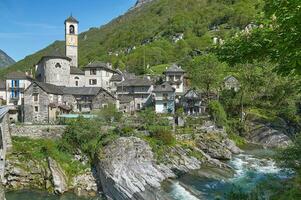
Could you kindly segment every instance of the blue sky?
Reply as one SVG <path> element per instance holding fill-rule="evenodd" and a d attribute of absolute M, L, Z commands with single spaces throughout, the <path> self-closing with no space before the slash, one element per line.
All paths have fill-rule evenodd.
<path fill-rule="evenodd" d="M 0 0 L 0 48 L 15 60 L 19 60 L 47 46 L 56 40 L 64 40 L 64 20 L 72 13 L 80 22 L 79 27 L 81 32 L 85 31 L 92 27 L 98 27 L 108 22 L 114 18 L 124 13 L 135 4 L 136 0 Z"/>

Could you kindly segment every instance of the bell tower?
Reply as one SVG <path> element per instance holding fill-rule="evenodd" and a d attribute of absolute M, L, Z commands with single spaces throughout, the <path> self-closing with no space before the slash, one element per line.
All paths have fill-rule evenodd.
<path fill-rule="evenodd" d="M 71 58 L 71 67 L 78 67 L 78 25 L 79 23 L 72 15 L 66 19 L 65 22 L 65 43 L 66 41 L 65 53 L 67 57 Z"/>

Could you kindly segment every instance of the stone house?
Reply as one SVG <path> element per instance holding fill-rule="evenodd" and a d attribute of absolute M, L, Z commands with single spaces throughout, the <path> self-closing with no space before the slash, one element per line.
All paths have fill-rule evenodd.
<path fill-rule="evenodd" d="M 190 89 L 184 94 L 182 100 L 181 98 L 181 103 L 184 110 L 184 113 L 188 115 L 195 115 L 200 114 L 204 112 L 205 112 L 205 108 L 202 104 L 202 98 L 201 94 L 194 89 Z"/>
<path fill-rule="evenodd" d="M 26 90 L 25 93 L 25 103 L 24 108 L 25 118 L 25 122 L 42 123 L 51 123 L 55 122 L 58 115 L 73 112 L 90 112 L 94 110 L 100 109 L 109 105 L 110 104 L 116 104 L 116 98 L 103 88 L 90 87 L 62 87 L 46 83 L 34 81 Z"/>
<path fill-rule="evenodd" d="M 164 72 L 166 81 L 175 89 L 176 96 L 181 96 L 183 95 L 185 91 L 184 80 L 185 71 L 182 68 L 175 64 L 174 64 L 171 66 Z"/>
<path fill-rule="evenodd" d="M 4 80 L 0 80 L 0 97 L 1 105 L 4 105 L 4 102 L 6 105 L 6 97 L 7 99 L 6 94 L 6 81 Z"/>
<path fill-rule="evenodd" d="M 112 65 L 108 63 L 98 62 L 100 61 L 96 61 L 94 62 L 89 64 L 84 68 L 86 81 L 85 87 L 101 87 L 105 89 L 109 89 L 110 87 L 110 80 L 114 74 L 118 74 L 118 72 L 112 68 Z"/>
<path fill-rule="evenodd" d="M 175 89 L 167 82 L 164 83 L 160 85 L 156 86 L 155 86 L 153 91 L 155 100 L 155 112 L 158 113 L 172 113 L 172 115 L 175 111 Z"/>
<path fill-rule="evenodd" d="M 240 88 L 240 86 L 239 82 L 234 76 L 230 75 L 230 76 L 225 77 L 223 82 L 224 84 L 224 88 L 228 90 L 229 90 L 233 89 L 236 93 Z"/>
<path fill-rule="evenodd" d="M 134 106 L 133 111 L 140 110 L 145 107 L 152 103 L 152 95 L 153 85 L 151 80 L 145 77 L 132 77 L 132 76 L 127 78 L 123 81 L 118 84 L 117 85 L 117 92 L 116 92 L 118 99 L 123 96 L 125 96 L 133 99 L 133 102 Z M 129 107 L 129 106 L 130 105 L 126 106 Z"/>

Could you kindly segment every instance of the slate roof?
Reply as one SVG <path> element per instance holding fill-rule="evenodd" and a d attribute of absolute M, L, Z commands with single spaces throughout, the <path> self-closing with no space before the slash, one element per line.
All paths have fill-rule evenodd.
<path fill-rule="evenodd" d="M 132 86 L 151 86 L 152 84 L 152 83 L 149 79 L 142 77 L 136 77 L 138 78 L 131 79 L 127 79 L 124 81 L 118 84 L 117 86 L 129 87 Z"/>
<path fill-rule="evenodd" d="M 164 82 L 163 84 L 156 86 L 155 87 L 153 91 L 154 92 L 172 92 L 176 90 L 167 82 Z"/>
<path fill-rule="evenodd" d="M 109 71 L 111 71 L 115 73 L 119 73 L 118 72 L 110 67 L 109 68 L 109 64 L 107 63 L 106 63 L 99 61 L 95 61 L 91 63 L 84 67 L 87 68 L 100 68 L 105 69 Z"/>
<path fill-rule="evenodd" d="M 43 90 L 47 93 L 61 95 L 63 95 L 63 92 L 62 87 L 57 86 L 55 85 L 42 82 L 39 82 L 35 81 L 32 83 L 37 85 Z"/>
<path fill-rule="evenodd" d="M 201 94 L 197 91 L 195 89 L 191 89 L 189 90 L 183 95 L 183 99 L 196 99 L 201 100 Z"/>
<path fill-rule="evenodd" d="M 70 16 L 65 20 L 65 24 L 67 22 L 79 23 L 79 21 L 71 15 L 72 16 Z"/>
<path fill-rule="evenodd" d="M 70 74 L 77 75 L 85 75 L 85 72 L 80 69 L 76 67 L 70 67 Z"/>
<path fill-rule="evenodd" d="M 54 51 L 48 55 L 42 56 L 40 60 L 39 59 L 38 64 L 44 59 L 57 59 L 55 58 L 64 59 L 69 61 L 73 60 L 72 59 L 66 56 L 61 54 L 61 53 L 57 51 Z"/>
<path fill-rule="evenodd" d="M 94 96 L 97 95 L 100 91 L 103 88 L 99 87 L 63 87 L 62 90 L 64 94 L 75 95 Z"/>
<path fill-rule="evenodd" d="M 112 82 L 119 82 L 123 80 L 123 79 L 122 75 L 116 73 L 116 74 L 113 75 L 110 80 Z"/>
<path fill-rule="evenodd" d="M 174 72 L 185 73 L 185 72 L 182 68 L 175 64 L 174 64 L 168 68 L 164 73 L 173 73 Z"/>
<path fill-rule="evenodd" d="M 4 80 L 0 80 L 0 90 L 5 90 L 6 88 L 6 81 Z"/>
<path fill-rule="evenodd" d="M 12 72 L 6 75 L 5 78 L 8 79 L 20 80 L 24 80 L 27 79 L 32 80 L 33 78 L 27 75 L 25 74 L 27 73 L 16 71 L 14 72 Z"/>

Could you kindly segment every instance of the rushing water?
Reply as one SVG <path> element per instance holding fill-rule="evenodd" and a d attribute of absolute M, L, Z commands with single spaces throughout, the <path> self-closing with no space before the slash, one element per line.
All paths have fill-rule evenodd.
<path fill-rule="evenodd" d="M 222 170 L 214 170 L 210 168 L 204 168 L 202 173 L 207 175 L 203 177 L 199 175 L 185 175 L 177 180 L 172 181 L 163 187 L 167 194 L 174 200 L 197 200 L 202 199 L 209 200 L 213 200 L 217 198 L 221 199 L 225 199 L 225 194 L 230 191 L 235 187 L 238 186 L 245 191 L 249 191 L 254 188 L 261 182 L 265 180 L 270 180 L 271 178 L 275 178 L 279 180 L 288 178 L 291 174 L 289 171 L 281 169 L 276 166 L 274 161 L 268 158 L 272 155 L 269 151 L 254 149 L 256 150 L 247 150 L 245 154 L 236 155 L 228 164 L 234 169 L 234 174 L 225 176 L 220 176 Z M 76 197 L 72 194 L 67 194 L 59 197 L 57 196 L 48 194 L 44 192 L 28 191 L 21 191 L 8 193 L 6 195 L 7 200 L 99 200 L 102 198 L 88 198 L 88 199 Z M 212 176 L 206 176 L 209 174 L 215 174 Z M 217 172 L 219 172 L 218 176 L 215 176 Z"/>
<path fill-rule="evenodd" d="M 249 154 L 241 154 L 235 157 L 228 163 L 234 170 L 234 175 L 230 178 L 217 178 L 219 179 L 204 177 L 206 178 L 201 178 L 197 176 L 191 175 L 186 175 L 175 181 L 173 181 L 171 185 L 165 189 L 173 199 L 177 200 L 181 200 L 185 199 L 189 200 L 202 199 L 210 200 L 219 199 L 226 199 L 226 194 L 231 191 L 235 188 L 238 188 L 245 192 L 249 191 L 253 189 L 260 183 L 267 180 L 274 179 L 278 180 L 285 179 L 289 178 L 292 174 L 292 172 L 277 167 L 274 161 L 270 159 L 266 158 L 266 153 L 270 154 L 270 152 L 265 152 L 263 155 L 263 150 L 260 151 L 256 150 L 248 151 Z"/>

